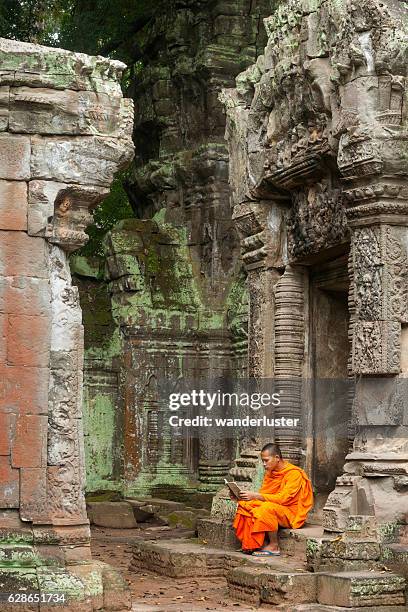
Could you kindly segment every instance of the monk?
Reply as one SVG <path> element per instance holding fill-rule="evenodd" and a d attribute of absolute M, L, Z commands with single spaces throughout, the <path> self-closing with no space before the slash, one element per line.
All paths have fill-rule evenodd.
<path fill-rule="evenodd" d="M 261 455 L 262 462 L 266 473 L 259 493 L 248 491 L 241 492 L 234 524 L 236 534 L 242 545 L 242 552 L 256 556 L 280 556 L 278 538 L 278 527 L 297 528 L 302 527 L 313 504 L 313 496 L 311 484 L 305 472 L 300 468 L 282 459 L 282 454 L 277 444 L 269 443 L 262 448 Z"/>

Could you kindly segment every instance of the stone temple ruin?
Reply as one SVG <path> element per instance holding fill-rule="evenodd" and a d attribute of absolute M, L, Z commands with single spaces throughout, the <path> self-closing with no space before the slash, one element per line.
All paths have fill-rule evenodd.
<path fill-rule="evenodd" d="M 198 540 L 136 543 L 132 567 L 174 577 L 225 576 L 231 598 L 277 610 L 406 610 L 408 569 L 408 470 L 407 323 L 408 261 L 407 104 L 408 26 L 405 2 L 397 0 L 288 0 L 270 16 L 269 2 L 223 1 L 197 13 L 180 10 L 172 28 L 166 28 L 166 12 L 145 32 L 147 46 L 165 29 L 168 37 L 134 95 L 136 156 L 126 182 L 136 217 L 119 222 L 106 236 L 101 257 L 70 257 L 76 290 L 72 283 L 66 255 L 83 245 L 89 212 L 106 194 L 115 172 L 132 159 L 132 109 L 121 95 L 117 81 L 122 65 L 106 60 L 2 40 L 0 47 L 1 108 L 1 276 L 2 365 L 6 384 L 2 392 L 1 577 L 9 585 L 26 584 L 46 593 L 54 583 L 93 609 L 127 609 L 125 586 L 111 568 L 91 560 L 83 486 L 85 469 L 82 430 L 82 330 L 78 294 L 85 322 L 85 359 L 84 410 L 87 490 L 110 489 L 132 496 L 193 500 L 197 506 L 213 495 L 211 517 L 198 519 Z M 184 376 L 275 378 L 288 391 L 278 411 L 302 420 L 302 430 L 278 429 L 274 434 L 286 457 L 311 473 L 317 502 L 309 526 L 281 533 L 281 546 L 287 557 L 260 565 L 236 553 L 231 521 L 235 508 L 220 482 L 228 473 L 246 488 L 258 486 L 261 473 L 258 457 L 262 440 L 177 440 L 159 426 L 158 378 Z M 350 380 L 353 384 L 342 405 L 327 403 L 309 383 L 310 379 Z M 325 425 L 336 419 L 340 408 L 344 427 L 339 434 Z"/>
<path fill-rule="evenodd" d="M 42 593 L 63 592 L 77 601 L 70 609 L 81 610 L 100 609 L 118 601 L 125 610 L 127 596 L 121 579 L 111 567 L 91 560 L 89 523 L 86 512 L 84 489 L 85 474 L 82 417 L 83 330 L 77 289 L 71 282 L 68 255 L 87 241 L 84 231 L 90 220 L 90 212 L 108 192 L 114 173 L 129 162 L 133 153 L 131 134 L 133 111 L 131 101 L 123 99 L 118 81 L 123 67 L 121 63 L 0 39 L 0 126 L 0 252 L 1 398 L 0 573 L 3 592 L 15 593 L 20 589 Z M 8 602 L 1 601 L 1 609 L 9 609 Z"/>

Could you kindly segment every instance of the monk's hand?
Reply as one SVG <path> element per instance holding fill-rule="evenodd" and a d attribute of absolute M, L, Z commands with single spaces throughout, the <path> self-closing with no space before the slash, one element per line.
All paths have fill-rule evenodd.
<path fill-rule="evenodd" d="M 248 491 L 242 491 L 241 494 L 240 499 L 245 501 L 258 500 L 261 498 L 260 494 L 254 492 Z"/>

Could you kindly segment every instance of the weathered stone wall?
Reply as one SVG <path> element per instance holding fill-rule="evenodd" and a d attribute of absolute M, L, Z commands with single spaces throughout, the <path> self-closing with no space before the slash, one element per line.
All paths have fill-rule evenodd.
<path fill-rule="evenodd" d="M 292 0 L 265 21 L 269 43 L 255 64 L 238 76 L 235 89 L 224 92 L 228 117 L 227 128 L 235 220 L 246 252 L 244 256 L 249 277 L 251 313 L 250 342 L 256 349 L 260 338 L 272 347 L 272 371 L 282 388 L 292 379 L 287 398 L 281 407 L 287 413 L 304 417 L 302 436 L 286 431 L 276 432 L 285 454 L 312 469 L 325 453 L 331 466 L 340 464 L 346 452 L 347 426 L 336 437 L 335 454 L 327 455 L 329 438 L 335 433 L 328 426 L 316 449 L 315 424 L 326 416 L 328 424 L 333 413 L 312 415 L 319 404 L 299 393 L 306 379 L 314 376 L 334 347 L 331 341 L 326 351 L 313 322 L 318 317 L 325 326 L 336 291 L 342 305 L 337 307 L 337 347 L 332 369 L 322 368 L 337 377 L 353 377 L 356 382 L 355 396 L 341 406 L 346 421 L 353 403 L 353 421 L 358 429 L 350 455 L 324 510 L 324 526 L 329 531 L 346 532 L 346 539 L 361 540 L 358 552 L 317 549 L 326 557 L 342 557 L 352 567 L 364 564 L 368 536 L 378 538 L 373 559 L 380 562 L 380 543 L 406 531 L 407 436 L 405 396 L 407 223 L 406 145 L 407 133 L 406 91 L 408 36 L 407 14 L 404 2 L 368 0 L 359 3 L 330 0 L 304 1 Z M 267 301 L 264 278 L 273 278 L 273 298 Z M 348 363 L 344 360 L 348 334 L 351 347 Z M 264 360 L 265 345 L 262 341 L 257 361 Z M 349 290 L 348 314 L 343 300 Z M 264 326 L 265 316 L 270 322 L 268 331 Z"/>
<path fill-rule="evenodd" d="M 106 580 L 110 568 L 91 562 L 89 524 L 86 513 L 84 494 L 85 479 L 82 420 L 83 330 L 77 288 L 72 285 L 67 255 L 86 242 L 85 228 L 90 219 L 90 212 L 108 192 L 114 173 L 130 161 L 134 149 L 130 136 L 133 115 L 131 101 L 123 99 L 118 81 L 124 66 L 118 62 L 0 39 L 0 266 L 1 378 L 0 411 L 1 426 L 0 479 L 0 579 L 3 591 L 16 592 L 20 587 L 35 592 L 61 592 L 79 600 L 87 598 L 91 610 L 90 592 L 95 596 L 95 604 L 109 608 L 109 589 Z"/>
<path fill-rule="evenodd" d="M 111 297 L 111 307 L 116 332 L 107 327 L 104 343 L 90 337 L 86 352 L 87 375 L 85 412 L 89 423 L 101 420 L 106 423 L 102 453 L 98 454 L 89 431 L 88 472 L 89 487 L 126 489 L 135 492 L 174 495 L 197 488 L 214 490 L 227 470 L 236 451 L 236 443 L 213 444 L 203 439 L 198 442 L 188 441 L 174 449 L 167 429 L 163 434 L 158 427 L 160 409 L 156 398 L 144 399 L 151 378 L 242 376 L 246 371 L 247 292 L 240 260 L 239 245 L 231 217 L 227 146 L 224 139 L 225 115 L 218 95 L 222 87 L 233 85 L 234 76 L 255 60 L 266 39 L 261 17 L 270 14 L 274 3 L 267 1 L 196 1 L 170 2 L 166 10 L 146 27 L 139 39 L 144 64 L 134 82 L 136 158 L 127 177 L 126 188 L 137 219 L 119 223 L 107 238 L 104 249 L 106 265 L 100 274 Z M 92 274 L 75 261 L 74 265 L 84 307 Z M 115 425 L 114 443 L 123 449 L 122 473 L 119 479 L 114 456 L 107 456 L 112 440 L 110 425 L 113 421 Z M 111 403 L 116 394 L 116 409 Z"/>

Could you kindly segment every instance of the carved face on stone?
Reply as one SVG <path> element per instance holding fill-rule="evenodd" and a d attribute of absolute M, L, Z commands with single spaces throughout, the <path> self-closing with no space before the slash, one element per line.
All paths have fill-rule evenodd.
<path fill-rule="evenodd" d="M 71 207 L 71 202 L 68 196 L 65 196 L 60 203 L 58 209 L 58 216 L 62 216 L 66 215 L 68 211 Z"/>
<path fill-rule="evenodd" d="M 75 250 L 86 244 L 88 237 L 85 230 L 92 222 L 91 210 L 96 207 L 106 194 L 102 191 L 96 191 L 92 189 L 76 186 L 74 187 L 69 187 L 60 191 L 56 197 L 54 205 L 54 215 L 49 222 L 46 236 L 51 243 L 57 244 L 66 251 L 70 252 Z"/>

